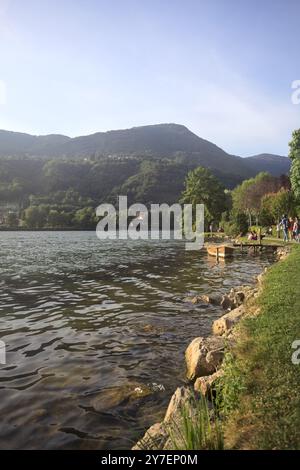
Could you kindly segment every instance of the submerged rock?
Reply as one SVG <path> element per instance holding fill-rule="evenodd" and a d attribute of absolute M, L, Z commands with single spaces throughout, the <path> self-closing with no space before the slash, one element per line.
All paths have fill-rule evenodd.
<path fill-rule="evenodd" d="M 186 297 L 184 300 L 185 302 L 189 302 L 193 304 L 197 304 L 202 303 L 214 305 L 220 305 L 225 310 L 232 310 L 240 306 L 246 299 L 250 291 L 254 290 L 249 286 L 237 286 L 239 287 L 232 288 L 228 294 L 220 295 L 199 295 Z"/>
<path fill-rule="evenodd" d="M 195 296 L 189 296 L 184 299 L 185 302 L 188 302 L 193 304 L 197 304 L 201 303 L 215 305 L 220 305 L 220 304 L 222 297 L 217 295 L 212 296 L 210 295 L 197 295 Z"/>
<path fill-rule="evenodd" d="M 140 327 L 142 332 L 148 334 L 158 335 L 164 332 L 163 328 L 159 326 L 151 324 L 145 324 Z"/>
<path fill-rule="evenodd" d="M 200 296 L 189 296 L 184 298 L 184 302 L 190 303 L 192 304 L 196 304 L 201 302 Z"/>
<path fill-rule="evenodd" d="M 201 295 L 200 297 L 202 301 L 203 302 L 208 303 L 214 305 L 220 305 L 221 299 L 222 297 L 217 295 L 211 296 L 213 295 Z"/>
<path fill-rule="evenodd" d="M 187 378 L 192 381 L 198 377 L 208 375 L 213 373 L 221 362 L 224 355 L 224 342 L 221 338 L 213 337 L 204 338 L 202 337 L 198 337 L 191 342 L 186 350 L 185 355 L 187 370 Z"/>
<path fill-rule="evenodd" d="M 130 384 L 118 387 L 111 387 L 106 389 L 101 392 L 92 400 L 91 404 L 95 410 L 99 412 L 106 411 L 113 408 L 117 407 L 132 401 L 146 397 L 154 393 L 150 386 L 136 383 Z"/>

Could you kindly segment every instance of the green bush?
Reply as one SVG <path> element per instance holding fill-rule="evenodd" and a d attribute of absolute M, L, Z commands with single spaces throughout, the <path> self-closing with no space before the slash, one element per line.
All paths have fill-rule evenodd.
<path fill-rule="evenodd" d="M 248 229 L 248 220 L 246 214 L 242 213 L 239 213 L 231 212 L 229 216 L 229 221 L 224 221 L 223 226 L 224 230 L 226 234 L 231 236 L 244 235 L 247 233 Z"/>
<path fill-rule="evenodd" d="M 235 358 L 231 352 L 226 353 L 224 358 L 223 365 L 224 375 L 219 378 L 216 385 L 216 405 L 218 410 L 222 415 L 227 416 L 231 411 L 235 409 L 241 393 L 245 389 L 245 385 L 243 376 L 240 370 L 240 366 Z"/>

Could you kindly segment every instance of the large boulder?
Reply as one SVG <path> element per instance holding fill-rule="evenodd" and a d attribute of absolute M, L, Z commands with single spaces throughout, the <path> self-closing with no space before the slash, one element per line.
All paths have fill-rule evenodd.
<path fill-rule="evenodd" d="M 169 434 L 164 423 L 156 423 L 150 427 L 146 432 L 144 436 L 132 447 L 132 450 L 158 450 L 163 449 L 166 443 L 169 438 Z"/>
<path fill-rule="evenodd" d="M 164 423 L 169 433 L 169 437 L 164 446 L 164 450 L 171 450 L 186 449 L 186 441 L 185 422 L 186 416 L 196 426 L 198 427 L 200 418 L 199 414 L 201 411 L 199 403 L 199 394 L 191 387 L 186 387 L 182 386 L 177 388 L 171 399 L 164 419 Z"/>
<path fill-rule="evenodd" d="M 238 291 L 233 290 L 232 294 L 234 302 L 236 306 L 239 306 L 244 302 L 245 298 L 245 294 L 242 290 L 238 290 Z"/>
<path fill-rule="evenodd" d="M 282 260 L 286 258 L 289 253 L 289 251 L 290 251 L 288 247 L 278 247 L 276 251 L 277 256 L 278 260 Z"/>
<path fill-rule="evenodd" d="M 222 368 L 221 368 L 211 375 L 207 376 L 199 377 L 196 380 L 194 384 L 194 390 L 197 392 L 210 399 L 213 392 L 214 387 L 219 378 L 224 374 L 224 372 Z"/>
<path fill-rule="evenodd" d="M 198 377 L 208 375 L 213 373 L 219 365 L 224 355 L 224 342 L 222 338 L 212 337 L 205 338 L 201 337 L 197 337 L 191 342 L 186 350 L 185 355 L 187 370 L 187 378 L 192 381 Z"/>
<path fill-rule="evenodd" d="M 265 274 L 266 274 L 268 270 L 267 266 L 266 268 L 264 268 L 263 272 L 257 276 L 257 279 L 258 283 L 260 289 L 264 280 Z"/>
<path fill-rule="evenodd" d="M 164 423 L 172 421 L 177 421 L 181 417 L 183 408 L 187 408 L 191 409 L 195 402 L 196 398 L 195 391 L 190 387 L 182 386 L 177 388 L 171 398 L 164 418 Z"/>
<path fill-rule="evenodd" d="M 245 289 L 242 285 L 242 287 L 232 288 L 228 294 L 223 295 L 220 304 L 224 310 L 230 310 L 234 309 L 238 307 L 245 301 L 246 297 L 246 294 Z"/>
<path fill-rule="evenodd" d="M 243 304 L 241 306 L 229 312 L 213 322 L 212 330 L 214 335 L 220 336 L 230 332 L 233 327 L 240 321 L 241 317 L 245 315 L 246 311 L 246 310 Z"/>
<path fill-rule="evenodd" d="M 243 286 L 244 300 L 247 301 L 252 297 L 253 297 L 257 294 L 258 290 L 256 286 Z"/>
<path fill-rule="evenodd" d="M 169 449 L 172 448 L 172 439 L 176 439 L 176 442 L 180 440 L 180 434 L 179 430 L 182 426 L 183 410 L 186 410 L 192 416 L 195 406 L 197 394 L 192 387 L 181 386 L 176 389 L 170 400 L 163 422 L 156 423 L 149 428 L 144 435 L 134 446 L 131 450 L 161 450 L 165 448 Z"/>
<path fill-rule="evenodd" d="M 258 275 L 257 278 L 258 286 L 259 284 L 260 288 L 263 282 L 264 277 L 264 273 L 262 273 Z"/>
<path fill-rule="evenodd" d="M 220 304 L 224 310 L 227 310 L 232 309 L 233 305 L 233 301 L 232 300 L 229 296 L 230 295 L 225 294 L 224 296 L 223 294 Z"/>

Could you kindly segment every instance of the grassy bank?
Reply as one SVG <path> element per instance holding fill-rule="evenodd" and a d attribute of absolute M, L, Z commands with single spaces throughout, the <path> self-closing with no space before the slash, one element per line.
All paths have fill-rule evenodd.
<path fill-rule="evenodd" d="M 239 340 L 233 355 L 229 355 L 225 362 L 225 376 L 221 383 L 223 394 L 221 406 L 225 415 L 225 445 L 230 448 L 251 449 L 300 449 L 300 365 L 292 364 L 292 355 L 295 351 L 292 347 L 292 343 L 300 338 L 300 246 L 293 246 L 290 255 L 284 260 L 274 265 L 265 276 L 262 292 L 258 300 L 262 312 L 257 316 L 247 318 L 241 322 Z"/>
<path fill-rule="evenodd" d="M 247 236 L 243 237 L 240 237 L 236 238 L 236 242 L 245 244 L 260 245 L 258 244 L 265 245 L 269 245 L 280 246 L 280 245 L 284 246 L 287 244 L 297 243 L 295 242 L 285 242 L 281 239 L 276 238 L 272 237 L 266 237 L 264 238 L 260 241 L 249 241 Z"/>

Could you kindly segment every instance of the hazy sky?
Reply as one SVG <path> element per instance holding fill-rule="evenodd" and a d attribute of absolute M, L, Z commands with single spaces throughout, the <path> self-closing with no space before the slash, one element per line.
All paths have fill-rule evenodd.
<path fill-rule="evenodd" d="M 291 131 L 300 127 L 300 105 L 292 105 L 292 81 L 300 79 L 300 0 L 13 0 L 0 0 L 0 128 L 37 134 L 60 133 L 73 136 L 108 130 L 155 123 L 172 122 L 183 124 L 200 136 L 212 141 L 231 153 L 242 155 L 269 152 L 286 154 Z"/>

